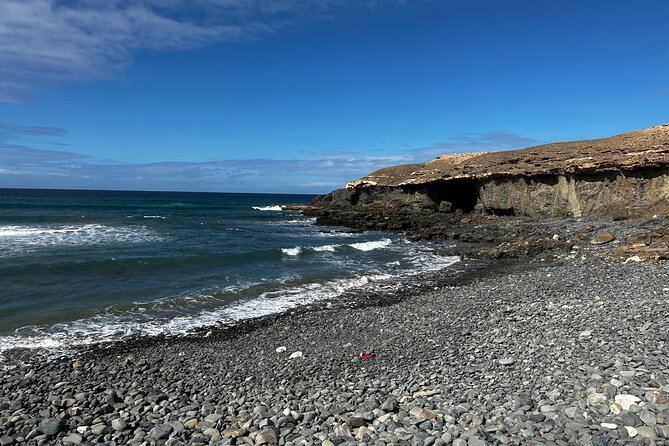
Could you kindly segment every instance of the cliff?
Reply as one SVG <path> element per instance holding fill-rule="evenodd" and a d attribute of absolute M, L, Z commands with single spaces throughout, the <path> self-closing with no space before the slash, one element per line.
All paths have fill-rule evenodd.
<path fill-rule="evenodd" d="M 387 211 L 416 211 L 467 214 L 520 215 L 534 218 L 556 216 L 582 217 L 591 216 L 621 218 L 669 215 L 669 123 L 641 130 L 601 139 L 547 144 L 519 150 L 441 156 L 425 164 L 406 165 L 384 168 L 348 184 L 346 188 L 316 199 L 313 205 L 346 208 L 382 207 Z"/>

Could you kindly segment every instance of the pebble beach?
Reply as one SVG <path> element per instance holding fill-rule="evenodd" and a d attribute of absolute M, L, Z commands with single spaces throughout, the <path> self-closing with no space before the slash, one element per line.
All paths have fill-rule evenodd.
<path fill-rule="evenodd" d="M 347 308 L 322 308 L 244 323 L 230 329 L 204 333 L 196 337 L 133 342 L 79 352 L 76 356 L 18 366 L 4 372 L 0 380 L 0 444 L 219 445 L 446 445 L 554 445 L 669 444 L 669 349 L 666 344 L 669 313 L 669 275 L 663 263 L 613 263 L 593 257 L 578 257 L 551 263 L 528 261 L 522 265 L 501 262 L 471 265 L 489 272 L 436 283 L 399 297 Z"/>

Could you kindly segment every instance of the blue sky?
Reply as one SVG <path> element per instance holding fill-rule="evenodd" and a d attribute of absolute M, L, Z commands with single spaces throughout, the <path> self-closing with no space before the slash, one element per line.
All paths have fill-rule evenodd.
<path fill-rule="evenodd" d="M 603 137 L 669 121 L 669 1 L 439 0 L 66 0 L 1 0 L 0 5 L 0 187 L 40 187 L 251 192 L 325 192 L 386 165 L 426 161 L 441 153 L 519 148 L 544 142 Z"/>

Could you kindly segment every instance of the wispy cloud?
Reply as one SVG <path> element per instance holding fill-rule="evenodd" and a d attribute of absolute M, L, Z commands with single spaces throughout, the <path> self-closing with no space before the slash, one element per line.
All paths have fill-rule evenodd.
<path fill-rule="evenodd" d="M 443 154 L 474 152 L 488 152 L 493 151 L 518 149 L 540 144 L 541 142 L 537 140 L 513 133 L 505 131 L 495 131 L 484 133 L 466 133 L 445 141 L 437 143 L 428 147 L 417 148 L 409 151 L 409 157 L 416 162 L 426 161 Z"/>
<path fill-rule="evenodd" d="M 468 134 L 428 147 L 370 154 L 353 150 L 322 152 L 305 152 L 307 159 L 251 159 L 217 160 L 201 162 L 161 162 L 136 164 L 105 160 L 97 160 L 73 151 L 48 150 L 23 143 L 23 139 L 30 138 L 39 146 L 41 141 L 50 145 L 67 134 L 66 130 L 54 127 L 28 126 L 0 123 L 0 187 L 63 188 L 116 189 L 254 192 L 293 192 L 316 193 L 329 191 L 380 168 L 396 164 L 426 162 L 438 155 L 457 152 L 502 150 L 527 146 L 538 142 L 509 132 L 494 132 L 482 134 Z"/>
<path fill-rule="evenodd" d="M 61 137 L 66 135 L 67 131 L 61 128 L 57 127 L 33 126 L 25 126 L 0 122 L 0 143 L 22 136 L 48 136 Z"/>
<path fill-rule="evenodd" d="M 390 4 L 402 4 L 404 0 L 103 0 L 1 0 L 0 5 L 0 102 L 16 102 L 33 89 L 64 81 L 92 80 L 118 77 L 131 62 L 133 52 L 139 50 L 168 50 L 193 48 L 215 42 L 228 42 L 256 39 L 306 22 L 335 17 L 361 9 L 372 9 Z"/>
<path fill-rule="evenodd" d="M 396 161 L 396 157 L 365 157 L 352 152 L 317 156 L 312 159 L 253 159 L 217 160 L 202 162 L 163 162 L 136 164 L 105 160 L 97 160 L 74 151 L 49 150 L 37 147 L 46 144 L 63 144 L 54 140 L 64 136 L 68 133 L 63 129 L 55 127 L 30 126 L 0 123 L 0 187 L 124 189 L 253 192 L 322 192 L 341 186 L 351 179 L 356 178 Z M 26 138 L 33 143 L 25 143 Z"/>

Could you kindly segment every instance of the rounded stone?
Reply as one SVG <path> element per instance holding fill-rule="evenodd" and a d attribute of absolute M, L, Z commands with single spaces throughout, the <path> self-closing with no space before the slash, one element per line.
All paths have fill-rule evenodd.
<path fill-rule="evenodd" d="M 149 435 L 152 439 L 157 440 L 167 439 L 173 430 L 172 426 L 168 424 L 158 424 L 149 431 Z"/>
<path fill-rule="evenodd" d="M 609 404 L 608 403 L 608 399 L 606 395 L 599 393 L 590 393 L 592 394 L 588 395 L 586 399 L 588 406 L 593 407 L 605 405 Z"/>

